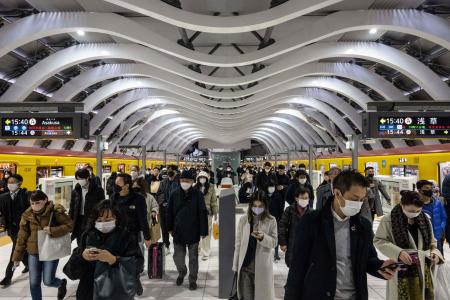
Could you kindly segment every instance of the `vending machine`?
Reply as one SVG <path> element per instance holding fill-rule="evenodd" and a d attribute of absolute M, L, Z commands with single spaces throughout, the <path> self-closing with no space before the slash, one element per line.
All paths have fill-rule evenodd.
<path fill-rule="evenodd" d="M 379 180 L 385 187 L 387 192 L 391 199 L 391 205 L 388 204 L 382 195 L 381 197 L 383 204 L 383 210 L 388 213 L 395 205 L 399 204 L 401 199 L 400 192 L 403 190 L 410 190 L 412 191 L 416 189 L 417 176 L 411 176 L 407 177 L 401 176 L 397 176 L 379 175 L 374 177 Z"/>
<path fill-rule="evenodd" d="M 43 178 L 39 178 L 38 187 L 49 197 L 47 198 L 55 204 L 59 204 L 66 208 L 66 210 L 69 210 L 70 200 L 72 191 L 75 184 L 75 179 L 72 175 L 67 177 L 63 177 L 59 178 L 57 177 Z"/>

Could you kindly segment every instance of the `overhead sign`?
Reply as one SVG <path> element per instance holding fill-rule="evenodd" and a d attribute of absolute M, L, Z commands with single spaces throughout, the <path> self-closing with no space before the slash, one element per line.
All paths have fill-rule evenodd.
<path fill-rule="evenodd" d="M 89 117 L 87 114 L 79 113 L 4 113 L 0 115 L 0 123 L 1 127 L 0 134 L 0 138 L 7 139 L 70 139 L 89 138 Z"/>
<path fill-rule="evenodd" d="M 450 112 L 366 112 L 363 116 L 363 134 L 365 138 L 443 138 L 450 138 Z"/>

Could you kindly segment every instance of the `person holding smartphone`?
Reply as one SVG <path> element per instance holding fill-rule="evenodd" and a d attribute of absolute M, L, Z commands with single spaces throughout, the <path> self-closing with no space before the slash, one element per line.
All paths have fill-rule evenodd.
<path fill-rule="evenodd" d="M 75 249 L 67 265 L 65 266 L 64 271 L 69 271 L 68 276 L 73 279 L 80 279 L 75 298 L 81 300 L 94 298 L 94 276 L 97 263 L 105 263 L 112 268 L 117 267 L 120 262 L 120 257 L 132 257 L 138 255 L 138 249 L 132 235 L 125 229 L 125 225 L 123 221 L 124 216 L 118 208 L 112 206 L 109 200 L 103 200 L 93 209 L 92 214 L 87 224 L 87 228 L 81 238 L 79 247 Z M 129 299 L 134 299 L 134 292 L 129 295 Z"/>
<path fill-rule="evenodd" d="M 238 298 L 242 300 L 271 300 L 275 299 L 274 290 L 274 282 L 272 258 L 274 254 L 274 249 L 277 244 L 277 222 L 275 218 L 269 214 L 267 195 L 261 190 L 252 195 L 250 200 L 247 213 L 240 218 L 236 234 L 233 267 L 233 271 L 237 273 L 237 288 Z"/>
<path fill-rule="evenodd" d="M 437 244 L 433 234 L 432 226 L 428 218 L 422 210 L 424 204 L 419 193 L 411 191 L 401 191 L 401 203 L 394 207 L 391 212 L 382 218 L 374 239 L 374 244 L 378 250 L 389 258 L 397 260 L 404 265 L 393 279 L 388 281 L 387 292 L 387 300 L 406 299 L 434 299 L 433 285 L 431 277 L 431 267 L 437 264 L 443 263 L 443 256 L 437 248 Z"/>

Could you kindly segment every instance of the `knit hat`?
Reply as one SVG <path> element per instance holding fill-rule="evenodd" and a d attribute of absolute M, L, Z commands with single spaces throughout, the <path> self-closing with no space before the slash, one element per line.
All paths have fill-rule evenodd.
<path fill-rule="evenodd" d="M 204 177 L 208 179 L 209 181 L 210 177 L 209 174 L 206 172 L 205 171 L 201 171 L 197 176 L 197 181 L 199 178 L 200 177 Z"/>
<path fill-rule="evenodd" d="M 190 179 L 194 181 L 195 181 L 195 175 L 192 171 L 188 170 L 183 170 L 183 171 L 180 176 L 180 179 Z"/>

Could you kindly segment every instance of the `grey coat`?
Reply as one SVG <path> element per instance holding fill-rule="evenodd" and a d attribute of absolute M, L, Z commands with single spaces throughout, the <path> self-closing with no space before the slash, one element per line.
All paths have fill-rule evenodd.
<path fill-rule="evenodd" d="M 375 211 L 378 216 L 384 216 L 381 198 L 379 193 L 380 191 L 383 196 L 387 202 L 391 203 L 391 199 L 385 188 L 385 186 L 378 180 L 374 178 L 372 178 L 374 186 L 368 188 L 369 203 L 374 207 Z"/>

